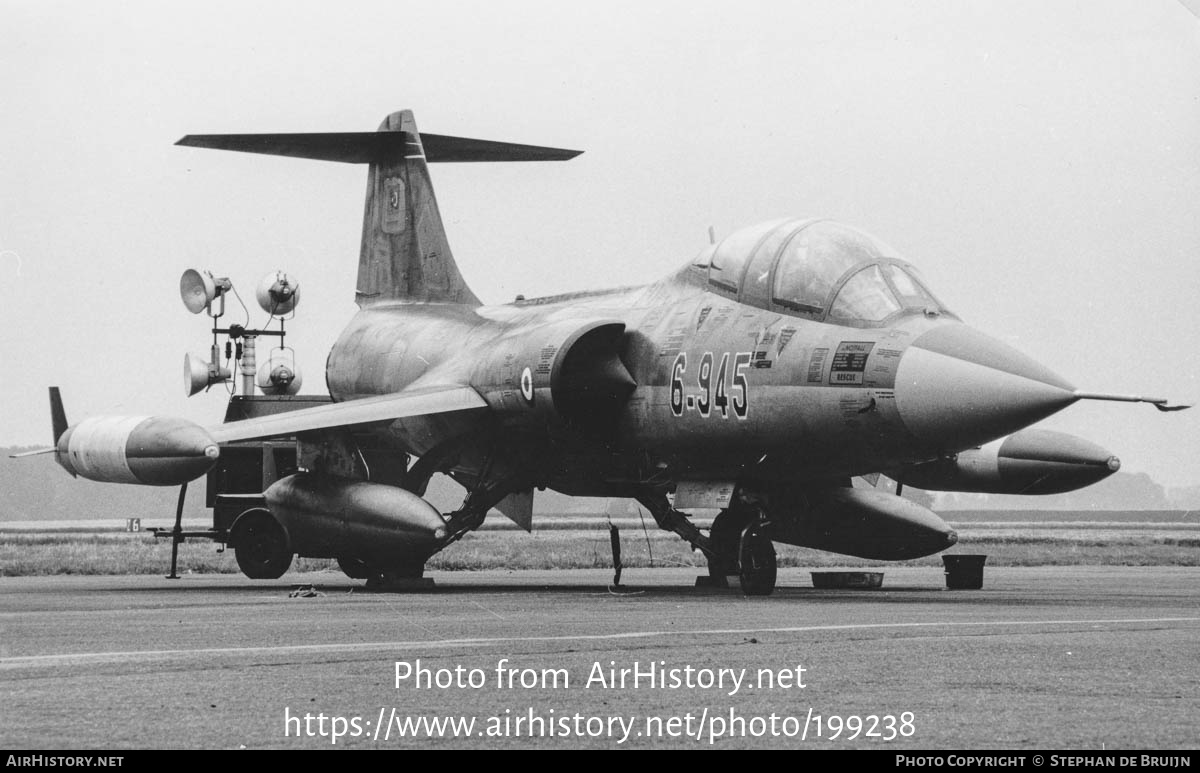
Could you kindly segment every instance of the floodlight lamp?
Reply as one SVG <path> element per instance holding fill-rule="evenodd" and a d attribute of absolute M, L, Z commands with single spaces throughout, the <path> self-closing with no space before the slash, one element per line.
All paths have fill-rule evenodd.
<path fill-rule="evenodd" d="M 226 292 L 232 289 L 232 284 L 228 278 L 215 278 L 211 272 L 188 269 L 182 275 L 180 279 L 180 296 L 186 308 L 191 312 L 195 314 L 210 308 L 211 303 Z"/>
<path fill-rule="evenodd" d="M 185 354 L 183 374 L 186 395 L 190 397 L 206 389 L 214 384 L 226 381 L 231 377 L 228 369 L 208 362 L 198 355 L 192 354 Z"/>
<path fill-rule="evenodd" d="M 298 303 L 299 297 L 299 286 L 297 281 L 288 274 L 282 271 L 275 271 L 264 276 L 258 285 L 256 292 L 256 298 L 261 308 L 272 316 L 283 316 L 292 312 Z"/>
<path fill-rule="evenodd" d="M 292 362 L 281 361 L 277 358 L 273 358 L 259 368 L 256 378 L 257 387 L 266 395 L 294 395 L 299 393 L 302 382 L 302 375 L 299 368 Z"/>

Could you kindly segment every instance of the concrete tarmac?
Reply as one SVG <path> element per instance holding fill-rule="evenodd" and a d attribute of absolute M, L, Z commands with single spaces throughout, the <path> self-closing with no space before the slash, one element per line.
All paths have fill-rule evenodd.
<path fill-rule="evenodd" d="M 622 588 L 610 588 L 610 571 L 434 572 L 434 590 L 401 594 L 372 594 L 337 573 L 290 574 L 278 581 L 251 581 L 239 576 L 189 575 L 177 581 L 145 576 L 0 578 L 0 742 L 9 749 L 270 748 L 864 748 L 895 750 L 1174 750 L 1200 747 L 1200 568 L 1041 567 L 987 569 L 983 590 L 947 590 L 939 568 L 886 568 L 882 589 L 816 590 L 807 571 L 781 569 L 779 590 L 766 599 L 692 587 L 695 569 L 626 569 Z"/>

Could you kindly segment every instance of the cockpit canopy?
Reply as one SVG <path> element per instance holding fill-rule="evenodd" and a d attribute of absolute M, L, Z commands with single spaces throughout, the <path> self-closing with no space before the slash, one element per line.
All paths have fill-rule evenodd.
<path fill-rule="evenodd" d="M 926 288 L 917 271 L 886 244 L 860 231 L 829 220 L 784 219 L 743 228 L 701 253 L 694 264 L 695 269 L 706 270 L 710 286 L 716 291 L 734 295 L 742 303 L 816 320 L 861 327 L 880 325 L 904 312 L 949 313 Z"/>

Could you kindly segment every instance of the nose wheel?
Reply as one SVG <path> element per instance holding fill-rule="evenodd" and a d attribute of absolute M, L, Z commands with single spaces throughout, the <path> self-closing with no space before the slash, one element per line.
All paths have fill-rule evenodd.
<path fill-rule="evenodd" d="M 766 596 L 772 593 L 776 585 L 777 571 L 776 553 L 773 544 L 767 535 L 763 523 L 760 521 L 749 524 L 742 532 L 739 547 L 739 578 L 742 591 L 746 596 Z"/>
<path fill-rule="evenodd" d="M 709 575 L 724 582 L 726 577 L 737 576 L 743 593 L 747 595 L 769 595 L 774 591 L 777 575 L 776 552 L 767 532 L 765 517 L 759 507 L 736 507 L 721 511 L 715 519 L 710 530 L 710 540 L 714 552 L 709 561 Z"/>

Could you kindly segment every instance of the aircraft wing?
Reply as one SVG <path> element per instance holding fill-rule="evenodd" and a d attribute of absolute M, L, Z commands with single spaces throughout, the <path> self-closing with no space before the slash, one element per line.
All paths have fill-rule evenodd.
<path fill-rule="evenodd" d="M 290 435 L 319 430 L 389 422 L 400 418 L 486 408 L 487 404 L 475 390 L 466 386 L 452 385 L 407 389 L 393 394 L 348 401 L 222 424 L 205 428 L 214 441 L 223 443 Z"/>

